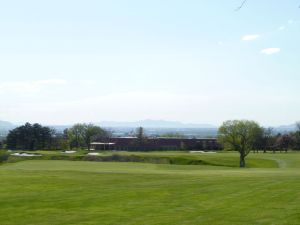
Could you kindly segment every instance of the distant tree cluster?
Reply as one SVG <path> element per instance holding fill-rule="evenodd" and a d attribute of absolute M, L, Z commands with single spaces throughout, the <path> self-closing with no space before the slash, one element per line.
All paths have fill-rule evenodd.
<path fill-rule="evenodd" d="M 289 150 L 300 150 L 300 123 L 296 123 L 297 127 L 296 131 L 282 134 L 283 133 L 274 133 L 273 129 L 271 128 L 267 128 L 269 129 L 262 128 L 262 132 L 258 139 L 256 141 L 254 148 L 255 149 L 263 150 L 265 152 L 269 151 L 273 151 L 274 153 L 278 151 L 283 151 L 287 152 Z"/>
<path fill-rule="evenodd" d="M 63 134 L 58 133 L 54 130 L 48 127 L 37 124 L 33 124 L 27 123 L 24 125 L 16 128 L 10 131 L 6 139 L 6 148 L 13 150 L 59 150 L 63 149 L 84 148 L 90 149 L 90 145 L 92 141 L 101 140 L 109 137 L 110 133 L 99 127 L 92 124 L 76 124 L 72 127 L 65 130 Z M 0 147 L 4 147 L 2 142 Z"/>
<path fill-rule="evenodd" d="M 52 130 L 48 127 L 44 127 L 39 124 L 34 124 L 26 123 L 25 125 L 21 126 L 10 131 L 7 137 L 6 144 L 7 144 L 7 148 L 14 150 L 22 149 L 27 150 L 48 149 L 51 147 L 52 142 L 54 135 L 54 131 Z"/>

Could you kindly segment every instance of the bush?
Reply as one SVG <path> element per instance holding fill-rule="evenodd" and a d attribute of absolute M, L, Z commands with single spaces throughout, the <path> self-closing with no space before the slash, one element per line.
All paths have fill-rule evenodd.
<path fill-rule="evenodd" d="M 9 159 L 9 153 L 8 155 L 7 151 L 1 150 L 0 153 L 0 163 L 3 162 L 7 161 L 8 157 Z"/>

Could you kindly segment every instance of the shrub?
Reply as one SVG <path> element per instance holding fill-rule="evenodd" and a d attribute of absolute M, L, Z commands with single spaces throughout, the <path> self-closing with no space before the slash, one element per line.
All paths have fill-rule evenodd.
<path fill-rule="evenodd" d="M 8 157 L 9 159 L 9 153 L 8 155 L 7 151 L 1 150 L 0 153 L 0 163 L 6 161 L 7 161 Z"/>

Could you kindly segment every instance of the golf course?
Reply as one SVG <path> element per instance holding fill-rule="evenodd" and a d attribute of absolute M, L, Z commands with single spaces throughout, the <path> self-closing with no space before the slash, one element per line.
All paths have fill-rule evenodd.
<path fill-rule="evenodd" d="M 64 224 L 85 225 L 175 225 L 205 224 L 210 225 L 253 224 L 266 225 L 289 225 L 300 224 L 300 154 L 293 152 L 283 153 L 249 154 L 246 160 L 248 168 L 239 168 L 239 153 L 210 153 L 193 154 L 186 152 L 160 152 L 136 153 L 122 152 L 117 154 L 125 156 L 135 155 L 140 157 L 165 158 L 171 157 L 176 160 L 171 163 L 113 162 L 100 162 L 65 160 L 30 159 L 5 162 L 0 165 L 0 177 L 1 181 L 0 190 L 0 225 L 60 225 Z"/>

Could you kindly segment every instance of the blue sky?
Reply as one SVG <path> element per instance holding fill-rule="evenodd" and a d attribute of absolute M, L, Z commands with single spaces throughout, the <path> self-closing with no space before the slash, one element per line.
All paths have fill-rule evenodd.
<path fill-rule="evenodd" d="M 253 119 L 264 125 L 290 124 L 300 119 L 300 91 L 299 87 L 300 57 L 300 4 L 299 0 L 279 1 L 261 0 L 249 0 L 239 12 L 234 11 L 242 1 L 236 0 L 208 1 L 190 0 L 184 1 L 154 0 L 150 1 L 124 0 L 101 1 L 92 0 L 78 1 L 74 0 L 28 1 L 13 0 L 1 2 L 0 13 L 0 120 L 19 122 L 25 121 L 58 124 L 109 120 L 124 121 L 132 121 L 144 119 L 156 119 L 175 120 L 185 122 L 219 124 L 226 119 Z"/>

